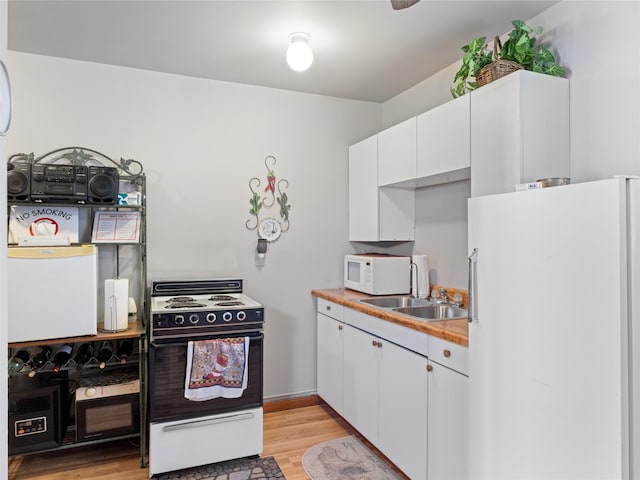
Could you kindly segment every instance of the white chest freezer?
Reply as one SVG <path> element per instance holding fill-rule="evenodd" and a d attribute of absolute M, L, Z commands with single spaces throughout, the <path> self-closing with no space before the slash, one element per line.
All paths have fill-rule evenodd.
<path fill-rule="evenodd" d="M 8 342 L 32 341 L 97 334 L 97 247 L 93 244 L 79 246 L 25 247 L 9 247 L 7 264 L 8 272 Z"/>

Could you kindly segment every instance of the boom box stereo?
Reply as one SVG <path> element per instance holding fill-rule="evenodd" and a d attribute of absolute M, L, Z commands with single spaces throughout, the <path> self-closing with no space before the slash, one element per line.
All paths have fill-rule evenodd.
<path fill-rule="evenodd" d="M 113 167 L 68 165 L 34 164 L 31 168 L 30 198 L 34 201 L 60 203 L 83 203 L 113 205 L 117 203 L 119 183 L 118 169 Z M 13 189 L 18 190 L 18 184 Z"/>
<path fill-rule="evenodd" d="M 84 166 L 41 164 L 33 164 L 31 171 L 31 199 L 35 201 L 53 202 L 60 203 L 85 203 L 87 200 L 87 173 L 88 167 Z"/>
<path fill-rule="evenodd" d="M 8 200 L 21 201 L 28 201 L 30 198 L 31 170 L 31 164 L 22 162 L 12 163 L 8 162 L 7 165 L 7 186 Z"/>
<path fill-rule="evenodd" d="M 88 203 L 95 204 L 118 204 L 119 179 L 118 170 L 113 167 L 104 167 L 90 166 L 88 169 Z"/>

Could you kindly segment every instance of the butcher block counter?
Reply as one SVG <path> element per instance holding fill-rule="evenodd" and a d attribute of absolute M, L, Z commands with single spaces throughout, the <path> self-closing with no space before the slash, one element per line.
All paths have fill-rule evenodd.
<path fill-rule="evenodd" d="M 336 289 L 315 289 L 311 291 L 312 295 L 357 311 L 409 328 L 464 346 L 468 346 L 468 323 L 466 318 L 464 319 L 429 321 L 414 320 L 403 315 L 398 314 L 390 310 L 377 308 L 358 301 L 367 298 L 375 298 L 368 295 L 343 288 Z"/>

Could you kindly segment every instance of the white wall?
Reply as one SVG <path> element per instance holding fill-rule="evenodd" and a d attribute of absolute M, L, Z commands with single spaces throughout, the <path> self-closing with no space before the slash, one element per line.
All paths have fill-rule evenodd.
<path fill-rule="evenodd" d="M 265 396 L 269 397 L 315 391 L 315 304 L 309 290 L 339 286 L 342 281 L 342 255 L 350 251 L 347 232 L 347 146 L 380 129 L 381 106 L 377 104 L 109 66 L 13 52 L 8 52 L 14 74 L 16 112 L 8 153 L 33 152 L 38 156 L 55 148 L 74 145 L 87 146 L 115 158 L 134 158 L 144 164 L 148 183 L 148 276 L 149 280 L 236 277 L 245 278 L 245 291 L 266 306 L 265 349 Z M 265 156 L 276 156 L 275 175 L 289 181 L 290 230 L 269 247 L 264 267 L 255 265 L 256 233 L 245 228 L 250 208 L 249 179 L 259 176 L 263 192 L 266 185 Z M 277 205 L 264 211 L 270 216 L 280 217 Z"/>
<path fill-rule="evenodd" d="M 565 1 L 555 5 L 536 17 L 525 22 L 532 27 L 543 26 L 542 41 L 549 43 L 559 62 L 565 67 L 570 80 L 571 168 L 572 182 L 579 182 L 609 177 L 620 173 L 640 175 L 640 57 L 633 46 L 640 44 L 640 1 Z M 469 181 L 416 190 L 416 239 L 414 243 L 414 253 L 429 253 L 432 269 L 432 281 L 435 277 L 440 284 L 466 288 L 466 198 L 470 196 Z M 459 61 L 386 102 L 382 106 L 383 129 L 450 100 L 449 88 L 459 67 Z"/>
<path fill-rule="evenodd" d="M 530 21 L 531 25 L 542 25 L 546 34 L 544 38 L 552 44 L 562 65 L 566 65 L 570 80 L 571 130 L 571 170 L 572 180 L 577 182 L 605 178 L 621 173 L 640 175 L 640 89 L 640 56 L 631 46 L 640 44 L 640 2 L 636 1 L 565 1 L 549 9 Z"/>
<path fill-rule="evenodd" d="M 7 355 L 6 351 L 7 339 L 7 300 L 6 267 L 7 261 L 6 242 L 0 242 L 0 346 L 0 372 L 5 372 L 7 367 Z M 7 63 L 7 1 L 0 1 L 0 58 Z M 8 436 L 7 421 L 0 422 L 0 447 L 0 458 L 6 458 L 8 451 L 7 440 Z M 0 412 L 7 412 L 7 382 L 0 382 Z M 7 184 L 3 180 L 0 184 L 0 208 L 6 212 L 7 198 Z M 0 137 L 0 158 L 6 158 L 6 137 Z M 0 462 L 0 478 L 7 478 L 7 462 Z M 5 161 L 0 161 L 0 178 L 6 178 L 6 165 Z M 6 222 L 0 222 L 0 238 L 6 238 Z M 0 102 L 7 102 L 6 98 L 0 98 Z M 4 123 L 4 119 L 0 119 Z"/>
<path fill-rule="evenodd" d="M 450 100 L 449 88 L 459 61 L 382 105 L 220 82 L 9 52 L 16 107 L 14 125 L 8 144 L 8 153 L 33 152 L 40 154 L 66 145 L 86 145 L 115 157 L 135 158 L 145 164 L 149 186 L 149 279 L 236 275 L 246 278 L 246 291 L 267 305 L 265 393 L 268 397 L 315 390 L 315 326 L 311 288 L 337 287 L 342 283 L 341 255 L 361 246 L 347 243 L 347 146 L 384 128 Z M 561 63 L 567 66 L 571 83 L 571 160 L 573 181 L 603 178 L 620 172 L 640 174 L 640 112 L 639 105 L 640 59 L 632 48 L 639 43 L 640 2 L 564 1 L 526 22 L 532 26 L 541 25 Z M 432 265 L 431 281 L 466 289 L 466 200 L 469 195 L 469 181 L 417 190 L 416 242 L 390 247 L 400 253 L 428 253 Z M 277 156 L 276 175 L 290 181 L 291 229 L 270 247 L 264 268 L 254 264 L 255 234 L 243 226 L 249 218 L 249 178 L 266 174 L 262 159 L 269 154 Z"/>

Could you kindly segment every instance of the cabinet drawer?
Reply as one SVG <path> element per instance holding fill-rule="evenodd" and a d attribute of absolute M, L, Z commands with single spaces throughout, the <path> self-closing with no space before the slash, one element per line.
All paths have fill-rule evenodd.
<path fill-rule="evenodd" d="M 344 308 L 343 306 L 326 300 L 318 297 L 318 303 L 317 310 L 318 312 L 333 318 L 337 320 L 342 321 Z"/>
<path fill-rule="evenodd" d="M 430 336 L 429 339 L 429 347 L 428 351 L 429 355 L 429 359 L 449 368 L 455 370 L 468 376 L 468 348 L 436 337 Z"/>

